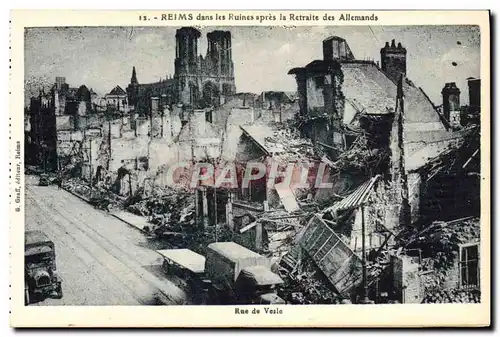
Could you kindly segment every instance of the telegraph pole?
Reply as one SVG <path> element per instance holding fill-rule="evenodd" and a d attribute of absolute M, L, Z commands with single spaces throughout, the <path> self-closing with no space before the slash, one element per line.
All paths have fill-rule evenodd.
<path fill-rule="evenodd" d="M 362 224 L 362 272 L 363 298 L 362 300 L 364 304 L 368 304 L 369 302 L 368 294 L 367 279 L 366 253 L 366 241 L 365 237 L 366 233 L 365 224 L 365 219 L 364 206 L 361 206 Z"/>
<path fill-rule="evenodd" d="M 214 190 L 213 188 L 214 194 L 214 208 L 215 212 L 214 216 L 215 230 L 215 241 L 218 242 L 218 230 L 217 213 L 218 209 L 217 198 L 217 190 L 215 178 L 215 165 L 214 166 L 213 164 L 214 170 Z M 214 159 L 211 161 L 215 164 L 215 159 Z"/>
<path fill-rule="evenodd" d="M 90 178 L 89 180 L 90 184 L 91 189 L 92 187 L 92 175 L 93 177 L 92 170 L 92 140 L 93 139 L 89 138 L 89 164 Z"/>
<path fill-rule="evenodd" d="M 282 123 L 282 102 L 280 102 L 279 109 L 279 122 Z"/>
<path fill-rule="evenodd" d="M 107 169 L 109 172 L 110 167 L 110 163 L 111 161 L 112 155 L 111 134 L 111 120 L 108 120 L 108 137 L 109 155 L 109 159 L 107 162 Z"/>
<path fill-rule="evenodd" d="M 193 132 L 192 128 L 192 124 L 194 112 L 194 104 L 193 100 L 194 98 L 193 89 L 194 88 L 190 87 L 190 100 L 191 104 L 190 105 L 190 110 L 192 111 L 188 111 L 189 114 L 188 119 L 189 129 L 190 135 L 191 149 L 192 161 L 194 165 L 195 159 L 194 141 L 195 141 Z"/>

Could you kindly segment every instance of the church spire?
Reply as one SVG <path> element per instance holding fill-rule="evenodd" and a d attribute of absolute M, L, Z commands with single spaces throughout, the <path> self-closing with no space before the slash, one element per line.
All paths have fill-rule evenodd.
<path fill-rule="evenodd" d="M 138 84 L 138 80 L 137 79 L 135 66 L 133 66 L 131 81 L 131 84 Z"/>

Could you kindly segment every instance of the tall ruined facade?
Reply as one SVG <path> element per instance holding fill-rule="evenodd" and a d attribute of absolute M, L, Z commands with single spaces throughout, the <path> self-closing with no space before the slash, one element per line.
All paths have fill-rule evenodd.
<path fill-rule="evenodd" d="M 234 75 L 234 66 L 232 60 L 231 33 L 228 31 L 213 31 L 207 34 L 208 47 L 206 56 L 198 55 L 198 40 L 202 34 L 197 29 L 190 27 L 184 27 L 177 30 L 176 35 L 176 48 L 175 71 L 174 78 L 176 85 L 177 102 L 186 104 L 196 108 L 203 108 L 207 106 L 217 106 L 224 102 L 226 96 L 233 95 L 236 91 Z"/>
<path fill-rule="evenodd" d="M 345 98 L 341 88 L 344 80 L 342 69 L 342 62 L 354 62 L 355 59 L 345 39 L 334 36 L 323 41 L 323 59 L 312 61 L 304 67 L 291 69 L 288 73 L 295 75 L 299 100 L 300 111 L 298 119 L 302 121 L 301 132 L 315 142 L 330 144 L 337 149 L 330 154 L 334 158 L 345 145 L 341 132 L 345 103 Z"/>
<path fill-rule="evenodd" d="M 411 218 L 408 190 L 408 179 L 405 161 L 405 98 L 403 88 L 405 78 L 401 73 L 397 86 L 397 90 L 396 107 L 392 127 L 390 133 L 390 142 L 389 146 L 390 154 L 390 166 L 389 171 L 390 177 L 389 202 L 386 207 L 388 212 L 385 222 L 387 227 L 391 229 L 398 226 L 405 226 L 410 224 Z"/>
<path fill-rule="evenodd" d="M 54 93 L 58 93 L 54 88 L 49 94 L 41 90 L 38 97 L 32 97 L 30 103 L 29 109 L 30 129 L 29 137 L 30 141 L 29 143 L 30 152 L 26 151 L 26 162 L 32 165 L 38 165 L 46 171 L 51 172 L 56 171 L 58 167 L 57 156 L 57 145 L 56 108 L 58 103 L 54 98 Z"/>

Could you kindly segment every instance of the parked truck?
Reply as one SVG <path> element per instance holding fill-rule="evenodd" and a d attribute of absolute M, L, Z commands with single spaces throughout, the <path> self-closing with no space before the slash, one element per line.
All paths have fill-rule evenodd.
<path fill-rule="evenodd" d="M 55 254 L 55 247 L 53 242 L 42 231 L 36 230 L 25 232 L 25 305 L 30 304 L 34 297 L 47 296 L 51 294 L 55 294 L 56 298 L 62 298 L 63 294 L 61 285 L 62 281 L 56 269 Z"/>
<path fill-rule="evenodd" d="M 272 263 L 269 259 L 234 242 L 218 242 L 208 245 L 206 257 L 189 250 L 167 250 L 157 251 L 165 258 L 164 269 L 170 274 L 181 275 L 189 287 L 189 291 L 205 304 L 282 304 L 286 302 L 276 294 L 276 286 L 284 281 L 270 269 Z"/>

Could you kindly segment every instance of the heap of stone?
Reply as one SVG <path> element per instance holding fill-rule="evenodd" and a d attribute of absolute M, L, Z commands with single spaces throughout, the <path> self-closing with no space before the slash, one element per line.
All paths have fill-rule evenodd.
<path fill-rule="evenodd" d="M 479 290 L 468 290 L 456 288 L 451 290 L 437 290 L 430 292 L 426 293 L 422 303 L 480 303 L 481 298 L 481 294 Z"/>
<path fill-rule="evenodd" d="M 284 283 L 278 287 L 278 295 L 293 304 L 339 304 L 342 302 L 342 298 L 338 296 L 333 288 L 329 287 L 329 283 L 326 278 L 322 273 L 315 265 L 311 259 L 306 258 L 301 261 L 299 273 L 288 274 L 282 275 Z"/>
<path fill-rule="evenodd" d="M 155 187 L 153 195 L 145 198 L 140 197 L 127 206 L 127 210 L 135 214 L 143 216 L 152 216 L 152 222 L 157 224 L 161 223 L 176 222 L 189 222 L 194 218 L 195 208 L 195 199 L 193 193 L 184 192 L 177 189 L 165 187 Z"/>

